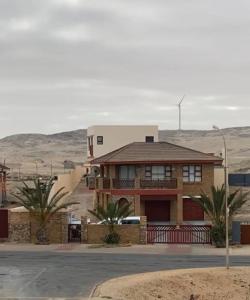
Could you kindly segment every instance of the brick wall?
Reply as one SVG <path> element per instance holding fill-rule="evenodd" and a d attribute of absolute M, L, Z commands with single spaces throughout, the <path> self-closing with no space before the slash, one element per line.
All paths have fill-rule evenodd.
<path fill-rule="evenodd" d="M 147 220 L 145 216 L 141 216 L 141 223 L 137 225 L 138 224 L 124 225 L 115 225 L 115 231 L 120 235 L 121 239 L 121 243 L 143 244 L 147 243 L 146 237 L 147 225 Z M 81 234 L 82 234 L 81 238 L 83 243 L 94 244 L 103 244 L 103 239 L 108 233 L 108 225 L 86 224 L 86 219 L 82 218 L 82 230 Z"/>
<path fill-rule="evenodd" d="M 140 242 L 140 225 L 115 225 L 115 231 L 120 235 L 121 239 L 120 243 L 126 243 L 139 244 Z M 87 225 L 87 242 L 90 244 L 101 244 L 103 243 L 103 239 L 108 233 L 108 227 L 107 225 L 103 225 L 89 224 L 91 225 Z"/>
<path fill-rule="evenodd" d="M 183 183 L 183 195 L 191 195 L 193 196 L 200 195 L 201 191 L 202 190 L 206 193 L 210 195 L 211 191 L 211 187 L 214 183 L 214 165 L 212 164 L 203 164 L 202 167 L 202 182 L 194 183 Z M 182 165 L 176 165 L 175 170 L 175 176 L 178 178 L 182 178 Z"/>

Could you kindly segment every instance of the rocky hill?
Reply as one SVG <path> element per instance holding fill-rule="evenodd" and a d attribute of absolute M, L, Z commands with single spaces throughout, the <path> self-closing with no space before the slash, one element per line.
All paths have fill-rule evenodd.
<path fill-rule="evenodd" d="M 36 134 L 19 134 L 6 137 L 0 140 L 0 159 L 3 163 L 4 159 L 6 164 L 11 167 L 12 172 L 31 173 L 38 172 L 42 174 L 50 174 L 51 172 L 55 173 L 64 171 L 65 161 L 78 163 L 83 162 L 86 156 L 86 129 L 81 129 L 73 131 L 54 134 L 50 135 Z M 195 130 L 185 130 L 180 132 L 175 130 L 163 130 L 159 132 L 160 140 L 174 143 L 206 152 L 219 154 L 223 148 L 223 139 L 217 131 Z M 229 150 L 229 160 L 231 171 L 235 171 L 246 172 L 250 171 L 250 127 L 241 127 L 239 128 L 228 128 L 223 130 L 226 137 Z"/>

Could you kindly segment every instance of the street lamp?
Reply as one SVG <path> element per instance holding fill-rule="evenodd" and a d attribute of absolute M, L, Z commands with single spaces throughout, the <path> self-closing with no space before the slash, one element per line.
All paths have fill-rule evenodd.
<path fill-rule="evenodd" d="M 213 129 L 218 131 L 222 137 L 223 138 L 225 155 L 224 160 L 224 174 L 225 192 L 225 200 L 226 218 L 226 268 L 229 269 L 229 212 L 228 201 L 229 193 L 228 174 L 228 157 L 226 141 L 225 136 L 223 133 L 223 132 L 219 127 L 214 125 L 213 128 Z"/>

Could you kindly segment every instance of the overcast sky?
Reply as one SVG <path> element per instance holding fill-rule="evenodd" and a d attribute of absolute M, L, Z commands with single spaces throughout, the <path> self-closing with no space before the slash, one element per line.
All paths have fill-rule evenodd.
<path fill-rule="evenodd" d="M 33 132 L 48 133 L 83 128 L 95 124 L 159 124 L 161 129 L 175 129 L 178 125 L 178 112 L 176 104 L 183 94 L 187 94 L 183 104 L 183 129 L 209 129 L 214 124 L 225 127 L 249 125 L 250 101 L 250 1 L 206 0 L 97 0 L 0 0 L 0 137 L 14 133 Z"/>

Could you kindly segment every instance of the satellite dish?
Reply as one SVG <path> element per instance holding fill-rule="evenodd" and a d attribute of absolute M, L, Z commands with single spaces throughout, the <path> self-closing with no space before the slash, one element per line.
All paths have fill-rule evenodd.
<path fill-rule="evenodd" d="M 94 167 L 91 167 L 91 170 L 90 175 L 96 177 L 99 175 L 100 175 L 100 167 L 96 166 L 92 166 Z"/>

